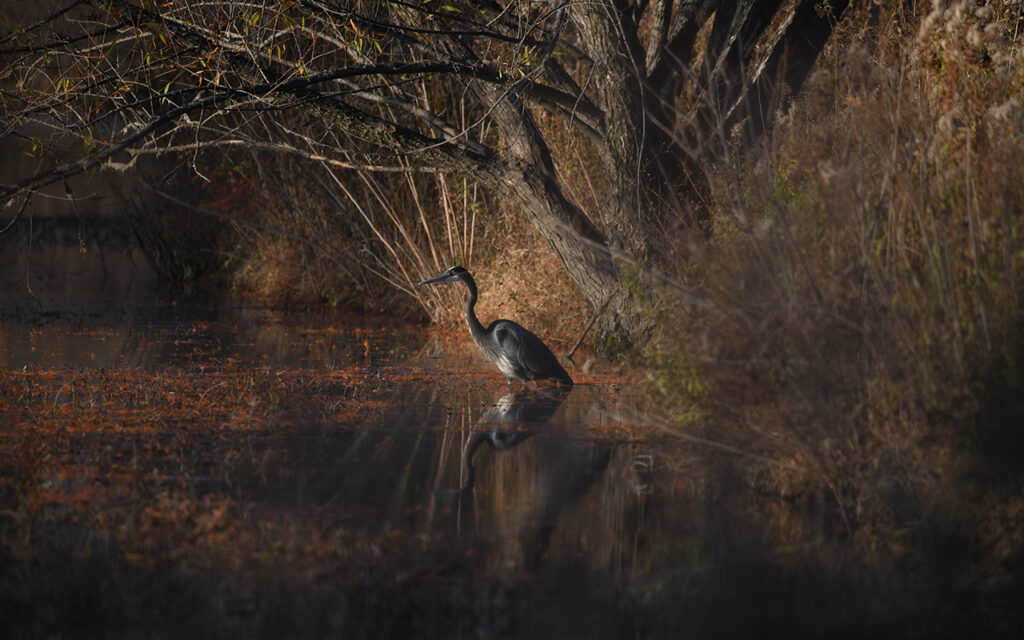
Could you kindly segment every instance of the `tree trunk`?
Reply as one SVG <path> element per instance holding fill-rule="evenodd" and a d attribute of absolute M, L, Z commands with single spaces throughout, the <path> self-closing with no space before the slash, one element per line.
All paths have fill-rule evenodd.
<path fill-rule="evenodd" d="M 648 322 L 631 304 L 628 295 L 620 288 L 621 276 L 619 262 L 614 257 L 609 240 L 576 205 L 566 197 L 557 178 L 549 148 L 525 104 L 513 94 L 501 91 L 491 85 L 475 85 L 476 93 L 491 109 L 492 118 L 504 133 L 508 146 L 505 159 L 496 162 L 497 172 L 490 175 L 476 174 L 477 178 L 496 189 L 515 203 L 560 259 L 575 284 L 592 309 L 605 308 L 595 325 L 595 334 L 600 344 L 611 335 L 616 334 L 624 345 L 634 343 L 641 338 Z"/>
<path fill-rule="evenodd" d="M 623 346 L 640 341 L 650 322 L 633 305 L 627 291 L 622 289 L 619 262 L 613 259 L 606 241 L 592 226 L 581 211 L 562 194 L 551 174 L 539 172 L 535 166 L 514 162 L 505 175 L 506 183 L 505 195 L 517 204 L 559 258 L 592 310 L 604 309 L 594 326 L 598 346 L 605 343 L 615 335 Z M 586 225 L 578 224 L 586 219 Z"/>
<path fill-rule="evenodd" d="M 644 134 L 644 94 L 645 58 L 631 21 L 632 9 L 619 0 L 609 2 L 586 2 L 573 4 L 572 15 L 582 42 L 593 65 L 593 73 L 602 79 L 596 83 L 598 106 L 603 113 L 603 138 L 596 148 L 607 179 L 605 206 L 601 212 L 612 249 L 619 253 L 625 252 L 632 260 L 642 263 L 649 257 L 648 208 L 640 177 L 650 154 L 650 141 Z"/>

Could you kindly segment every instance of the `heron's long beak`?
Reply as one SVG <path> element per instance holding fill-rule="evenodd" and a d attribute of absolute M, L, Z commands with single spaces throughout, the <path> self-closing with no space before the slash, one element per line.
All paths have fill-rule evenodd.
<path fill-rule="evenodd" d="M 445 281 L 448 276 L 448 271 L 438 275 L 424 280 L 419 282 L 418 285 L 419 286 Z"/>

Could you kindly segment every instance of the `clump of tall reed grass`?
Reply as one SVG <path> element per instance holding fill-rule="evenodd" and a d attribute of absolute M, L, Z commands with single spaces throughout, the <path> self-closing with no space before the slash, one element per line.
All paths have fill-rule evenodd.
<path fill-rule="evenodd" d="M 777 455 L 792 471 L 761 476 L 773 489 L 793 493 L 822 482 L 831 491 L 846 530 L 868 538 L 916 523 L 978 513 L 962 483 L 964 477 L 999 473 L 1018 487 L 1024 476 L 998 460 L 1024 456 L 1021 410 L 1010 400 L 1024 392 L 1024 311 L 1024 139 L 1022 15 L 1008 6 L 937 2 L 916 15 L 899 8 L 847 24 L 860 26 L 836 38 L 796 103 L 764 143 L 752 149 L 735 144 L 713 171 L 718 211 L 713 238 L 675 280 L 693 294 L 685 298 L 669 293 L 658 314 L 686 320 L 661 325 L 655 381 L 673 376 L 690 382 L 660 388 L 665 410 L 683 427 Z"/>
<path fill-rule="evenodd" d="M 247 219 L 235 219 L 239 241 L 228 264 L 236 286 L 268 298 L 296 302 L 318 302 L 349 310 L 422 314 L 441 324 L 461 323 L 463 290 L 456 287 L 417 287 L 415 283 L 456 263 L 473 270 L 483 291 L 479 309 L 481 317 L 514 317 L 551 327 L 557 335 L 571 335 L 582 323 L 582 303 L 565 293 L 572 290 L 571 283 L 538 234 L 527 223 L 486 197 L 475 183 L 433 172 L 377 173 L 367 170 L 341 171 L 327 163 L 310 161 L 292 156 L 276 155 L 260 161 L 261 182 L 274 184 L 272 189 L 262 188 L 247 206 Z M 235 180 L 250 180 L 243 171 Z"/>
<path fill-rule="evenodd" d="M 470 264 L 482 253 L 479 244 L 486 231 L 486 201 L 476 185 L 434 173 L 378 173 L 361 169 L 342 172 L 328 163 L 277 154 L 263 163 L 262 170 L 268 173 L 276 188 L 264 193 L 252 214 L 261 224 L 239 228 L 242 241 L 235 249 L 234 284 L 276 299 L 323 302 L 349 310 L 413 312 L 416 307 L 436 321 L 458 305 L 441 297 L 446 293 L 417 288 L 414 283 L 455 263 Z"/>

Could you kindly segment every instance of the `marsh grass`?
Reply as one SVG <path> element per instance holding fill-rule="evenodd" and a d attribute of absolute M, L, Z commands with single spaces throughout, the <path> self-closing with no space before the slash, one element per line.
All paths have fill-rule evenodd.
<path fill-rule="evenodd" d="M 668 291 L 656 313 L 662 318 L 685 314 L 686 322 L 664 323 L 656 352 L 683 355 L 655 361 L 654 378 L 684 375 L 692 382 L 658 390 L 667 414 L 693 431 L 794 462 L 793 468 L 753 474 L 756 483 L 775 493 L 807 496 L 823 485 L 839 509 L 845 532 L 867 547 L 897 554 L 924 530 L 940 530 L 966 541 L 989 537 L 990 515 L 998 520 L 1005 544 L 964 562 L 957 580 L 975 572 L 987 575 L 989 586 L 1012 580 L 1002 564 L 1021 556 L 1021 525 L 1007 514 L 1020 512 L 1020 473 L 1012 462 L 1023 453 L 1019 411 L 1021 346 L 1024 237 L 1024 88 L 1019 9 L 961 2 L 923 7 L 918 15 L 900 8 L 848 23 L 858 26 L 838 37 L 796 103 L 765 143 L 752 149 L 724 140 L 728 153 L 712 171 L 719 209 L 712 240 L 676 281 L 706 297 L 700 305 Z M 701 394 L 691 394 L 697 376 Z"/>

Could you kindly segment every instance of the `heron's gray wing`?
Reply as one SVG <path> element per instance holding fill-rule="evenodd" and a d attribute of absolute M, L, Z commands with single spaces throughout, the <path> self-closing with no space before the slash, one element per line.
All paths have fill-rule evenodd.
<path fill-rule="evenodd" d="M 499 320 L 492 325 L 496 347 L 501 352 L 499 356 L 508 360 L 517 371 L 519 377 L 532 380 L 550 378 L 562 379 L 568 377 L 553 353 L 536 335 L 514 322 L 506 320 Z"/>

